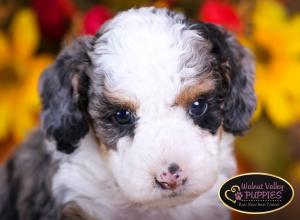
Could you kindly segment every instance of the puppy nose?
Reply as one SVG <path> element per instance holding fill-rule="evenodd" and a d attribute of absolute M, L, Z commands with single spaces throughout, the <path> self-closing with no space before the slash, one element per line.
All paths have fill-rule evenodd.
<path fill-rule="evenodd" d="M 168 170 L 163 172 L 158 175 L 155 179 L 156 184 L 160 186 L 163 189 L 174 190 L 180 186 L 185 184 L 187 180 L 187 176 L 183 170 L 175 163 L 173 163 L 169 165 Z"/>
<path fill-rule="evenodd" d="M 176 163 L 172 163 L 168 168 L 168 170 L 171 174 L 175 174 L 180 168 Z"/>

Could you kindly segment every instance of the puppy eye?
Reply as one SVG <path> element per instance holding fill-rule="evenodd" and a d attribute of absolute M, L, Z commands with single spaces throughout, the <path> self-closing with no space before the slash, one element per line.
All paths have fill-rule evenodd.
<path fill-rule="evenodd" d="M 124 125 L 128 124 L 132 124 L 135 120 L 134 114 L 130 111 L 125 109 L 120 109 L 120 110 L 116 112 L 113 116 L 114 120 L 119 124 Z"/>
<path fill-rule="evenodd" d="M 207 100 L 201 99 L 199 99 L 195 101 L 190 105 L 188 112 L 191 115 L 189 116 L 195 117 L 199 117 L 203 115 L 207 110 L 208 105 L 206 101 Z"/>

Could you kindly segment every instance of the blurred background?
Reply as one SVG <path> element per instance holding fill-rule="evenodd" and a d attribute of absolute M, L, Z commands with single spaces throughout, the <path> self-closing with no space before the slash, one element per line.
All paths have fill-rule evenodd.
<path fill-rule="evenodd" d="M 300 213 L 300 1 L 296 0 L 180 0 L 160 0 L 156 1 L 144 0 L 0 0 L 0 162 L 3 163 L 16 150 L 18 145 L 32 129 L 39 125 L 39 116 L 40 104 L 37 92 L 37 82 L 40 74 L 53 60 L 63 45 L 69 42 L 77 36 L 84 34 L 94 34 L 103 23 L 119 11 L 136 6 L 146 6 L 167 7 L 184 13 L 191 18 L 223 25 L 237 36 L 243 44 L 252 50 L 256 57 L 257 63 L 257 73 L 255 87 L 258 98 L 258 107 L 253 119 L 252 128 L 246 136 L 238 138 L 236 142 L 236 152 L 240 173 L 253 171 L 258 172 L 268 172 L 288 179 L 294 187 L 296 192 L 294 200 L 288 207 L 275 213 L 264 215 L 250 215 L 233 213 L 234 219 L 299 219 Z"/>

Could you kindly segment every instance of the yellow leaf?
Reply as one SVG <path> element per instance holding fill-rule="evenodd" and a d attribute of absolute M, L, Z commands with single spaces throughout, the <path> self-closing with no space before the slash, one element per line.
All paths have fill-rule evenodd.
<path fill-rule="evenodd" d="M 36 121 L 34 120 L 34 116 L 29 113 L 28 109 L 20 109 L 16 111 L 17 115 L 18 113 L 19 115 L 18 119 L 15 119 L 14 122 L 13 131 L 13 135 L 14 139 L 18 142 L 22 141 L 29 133 L 33 128 L 36 124 Z"/>
<path fill-rule="evenodd" d="M 37 48 L 39 43 L 40 37 L 37 25 L 37 22 L 36 17 L 33 11 L 29 9 L 24 9 L 17 13 L 17 14 L 13 20 L 10 29 L 11 27 L 12 40 L 12 44 L 15 56 L 19 59 L 24 60 L 33 55 Z"/>
<path fill-rule="evenodd" d="M 8 60 L 10 56 L 9 43 L 4 33 L 0 31 L 0 65 Z"/>
<path fill-rule="evenodd" d="M 256 109 L 252 117 L 251 121 L 253 122 L 257 121 L 260 116 L 261 116 L 262 112 L 262 105 L 259 99 L 258 98 L 257 103 Z"/>
<path fill-rule="evenodd" d="M 300 81 L 300 60 L 297 62 L 292 62 L 286 63 L 288 64 L 284 66 L 285 68 L 283 72 L 282 70 L 283 77 L 282 84 L 285 90 L 288 91 L 291 96 L 296 97 L 300 100 L 300 85 L 299 87 Z"/>
<path fill-rule="evenodd" d="M 285 22 L 287 18 L 287 13 L 283 6 L 278 2 L 274 0 L 259 0 L 254 11 L 253 18 L 252 20 L 255 27 L 256 28 L 263 28 L 261 29 L 268 28 L 275 28 L 279 26 Z"/>
<path fill-rule="evenodd" d="M 28 72 L 27 74 L 30 75 L 24 85 L 23 90 L 27 97 L 26 97 L 28 104 L 30 104 L 34 106 L 38 106 L 39 104 L 38 89 L 38 83 L 40 76 L 45 69 L 53 62 L 53 60 L 52 56 L 48 55 L 39 55 L 31 60 L 28 65 L 32 67 Z"/>
<path fill-rule="evenodd" d="M 291 106 L 291 103 L 284 92 L 283 91 L 273 90 L 272 92 L 273 94 L 266 99 L 265 106 L 266 111 L 269 117 L 273 123 L 279 127 L 287 127 L 289 126 L 296 121 L 298 117 L 298 113 L 296 109 Z"/>
<path fill-rule="evenodd" d="M 10 114 L 11 114 L 10 110 L 9 103 L 7 103 L 7 101 L 2 99 L 0 102 L 0 141 L 6 138 L 9 132 L 10 118 Z"/>
<path fill-rule="evenodd" d="M 300 43 L 299 39 L 300 33 L 300 14 L 296 14 L 290 22 L 286 24 L 286 29 L 284 32 L 288 41 L 288 43 L 281 49 L 283 49 L 287 52 L 286 53 L 296 57 L 299 58 L 300 50 Z"/>

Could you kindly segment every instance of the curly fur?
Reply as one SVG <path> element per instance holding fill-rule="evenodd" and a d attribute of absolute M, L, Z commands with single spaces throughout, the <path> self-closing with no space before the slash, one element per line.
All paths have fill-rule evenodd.
<path fill-rule="evenodd" d="M 39 89 L 42 102 L 42 128 L 34 133 L 6 165 L 0 169 L 0 219 L 138 219 L 230 219 L 229 211 L 217 200 L 217 190 L 224 181 L 235 173 L 236 166 L 232 150 L 234 135 L 243 134 L 249 127 L 249 121 L 255 108 L 255 97 L 253 89 L 254 70 L 252 57 L 248 51 L 237 42 L 233 36 L 222 28 L 211 24 L 189 20 L 184 15 L 163 9 L 141 8 L 122 12 L 104 25 L 97 35 L 79 38 L 59 54 L 54 64 L 45 71 L 41 77 Z M 187 176 L 187 181 L 180 187 L 170 190 L 163 189 L 154 181 L 156 177 L 167 170 L 169 165 L 177 163 Z M 196 97 L 207 101 L 207 110 L 203 116 L 194 118 L 189 113 L 189 107 Z M 127 125 L 117 124 L 113 117 L 119 109 L 129 109 L 136 118 L 133 124 Z"/>

